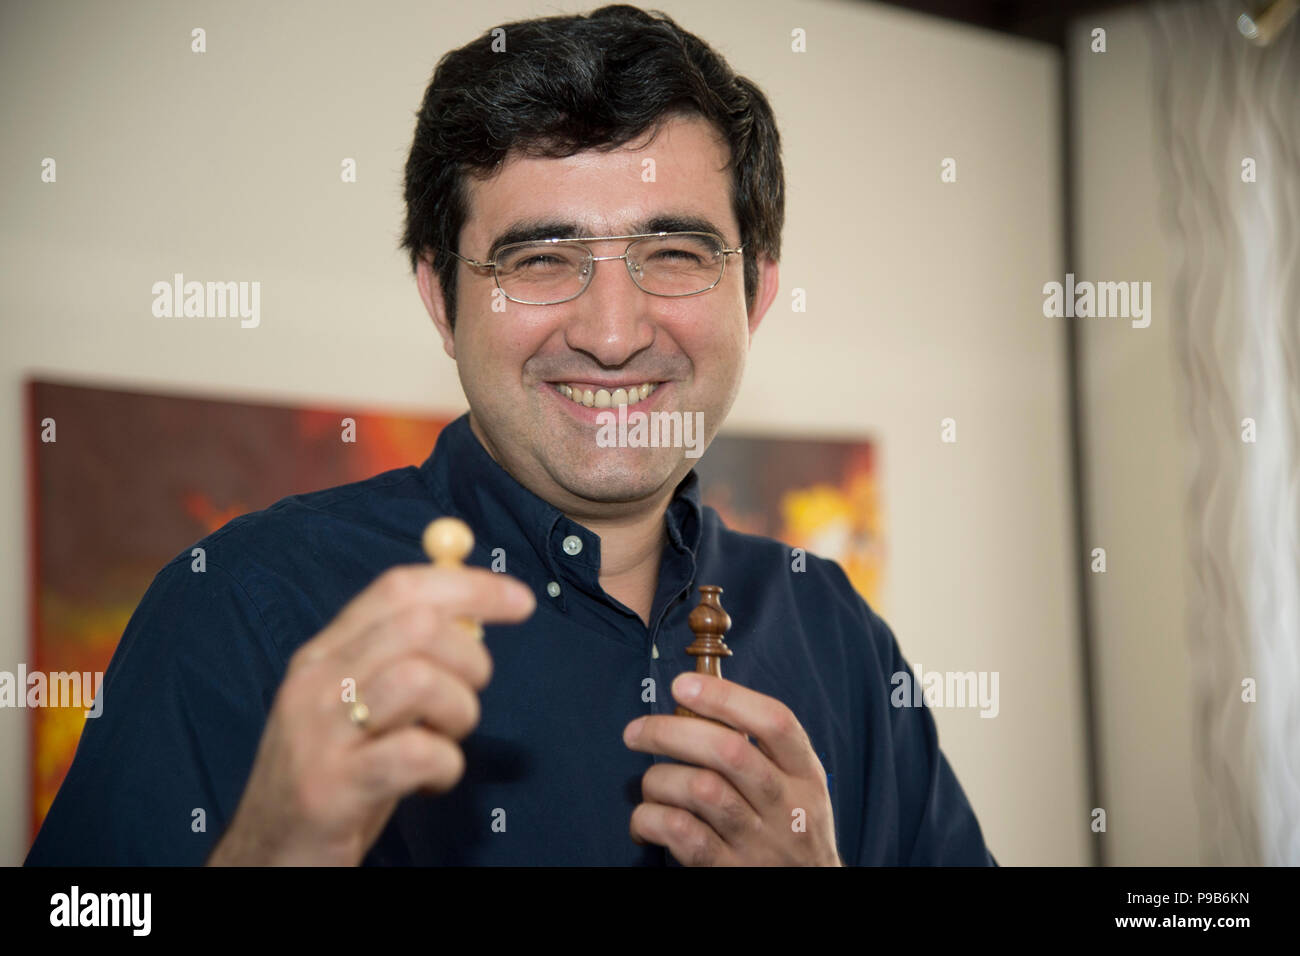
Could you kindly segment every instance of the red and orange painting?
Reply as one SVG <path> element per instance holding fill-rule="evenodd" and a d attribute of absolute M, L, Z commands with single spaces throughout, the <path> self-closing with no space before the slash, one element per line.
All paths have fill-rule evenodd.
<path fill-rule="evenodd" d="M 858 592 L 879 612 L 884 554 L 881 505 L 878 490 L 874 443 L 727 435 L 718 435 L 695 468 L 700 478 L 703 503 L 716 509 L 730 529 L 771 537 L 839 563 Z"/>
<path fill-rule="evenodd" d="M 103 673 L 132 613 L 158 570 L 179 552 L 235 516 L 266 507 L 284 496 L 356 481 L 387 470 L 424 462 L 443 427 L 460 413 L 421 416 L 282 406 L 33 381 L 27 383 L 28 420 L 38 423 L 29 446 L 31 562 L 31 641 L 28 671 Z M 736 529 L 769 535 L 839 562 L 863 596 L 876 605 L 882 566 L 880 516 L 873 445 L 864 442 L 814 441 L 720 435 L 697 465 L 704 497 Z M 71 763 L 85 719 L 83 707 L 37 707 L 29 710 L 31 837 L 35 836 Z M 345 417 L 355 420 L 355 442 L 340 441 Z"/>

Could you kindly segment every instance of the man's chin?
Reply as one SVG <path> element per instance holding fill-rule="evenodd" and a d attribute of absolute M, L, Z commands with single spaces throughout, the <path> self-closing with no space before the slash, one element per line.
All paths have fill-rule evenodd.
<path fill-rule="evenodd" d="M 605 453 L 593 456 L 578 469 L 566 464 L 552 470 L 552 478 L 570 494 L 589 501 L 612 504 L 635 502 L 663 494 L 666 484 L 680 480 L 677 470 L 684 460 L 679 449 L 647 449 L 639 452 L 626 449 L 609 449 Z"/>

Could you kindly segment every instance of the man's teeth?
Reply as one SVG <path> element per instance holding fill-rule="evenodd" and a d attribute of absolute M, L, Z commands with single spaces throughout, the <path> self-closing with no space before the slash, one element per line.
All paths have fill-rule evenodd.
<path fill-rule="evenodd" d="M 640 385 L 626 388 L 617 388 L 612 391 L 602 388 L 595 390 L 578 385 L 561 384 L 556 386 L 559 392 L 576 403 L 589 407 L 604 408 L 634 404 L 646 398 L 657 388 L 657 384 L 645 383 Z"/>

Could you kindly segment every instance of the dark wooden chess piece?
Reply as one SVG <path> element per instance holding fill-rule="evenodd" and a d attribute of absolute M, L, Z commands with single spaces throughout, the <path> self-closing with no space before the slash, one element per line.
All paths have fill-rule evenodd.
<path fill-rule="evenodd" d="M 723 639 L 731 624 L 731 618 L 721 605 L 720 600 L 723 589 L 718 586 L 699 586 L 702 596 L 701 603 L 689 614 L 688 623 L 694 634 L 694 640 L 686 649 L 686 653 L 696 658 L 696 672 L 721 677 L 721 658 L 731 656 L 732 652 Z M 709 719 L 696 714 L 687 708 L 679 705 L 675 711 L 675 715 Z"/>

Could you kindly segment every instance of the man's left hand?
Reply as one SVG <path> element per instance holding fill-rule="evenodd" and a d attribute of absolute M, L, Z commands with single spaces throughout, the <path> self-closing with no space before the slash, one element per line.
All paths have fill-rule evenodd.
<path fill-rule="evenodd" d="M 632 813 L 629 833 L 636 842 L 663 845 L 684 865 L 843 865 L 837 853 L 832 809 L 824 770 L 802 725 L 784 703 L 729 681 L 703 674 L 682 673 L 672 684 L 673 697 L 699 715 L 723 721 L 727 726 L 695 718 L 661 714 L 639 718 L 625 727 L 624 740 L 629 749 L 675 758 L 683 764 L 656 763 L 642 777 L 643 801 Z"/>

